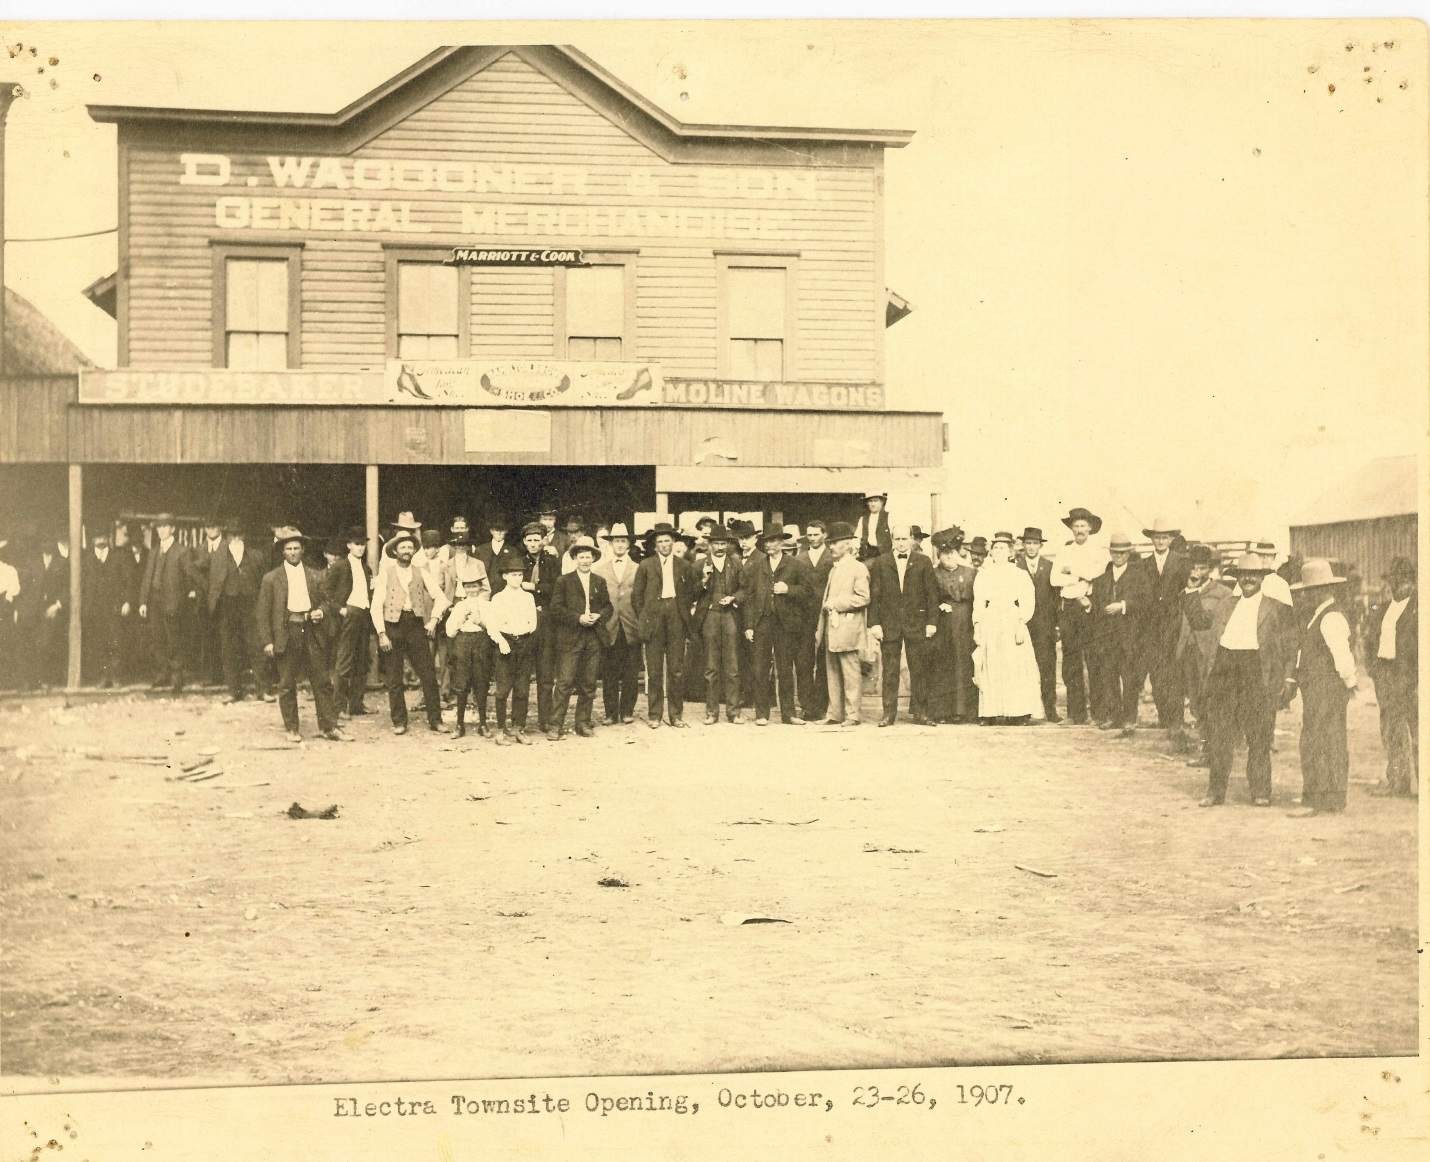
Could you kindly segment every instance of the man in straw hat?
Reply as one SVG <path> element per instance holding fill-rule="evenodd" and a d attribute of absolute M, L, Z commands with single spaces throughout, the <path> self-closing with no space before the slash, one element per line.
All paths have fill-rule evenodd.
<path fill-rule="evenodd" d="M 1291 589 L 1299 597 L 1298 612 L 1302 625 L 1294 679 L 1288 685 L 1285 702 L 1289 702 L 1298 689 L 1302 699 L 1302 725 L 1299 749 L 1303 781 L 1302 808 L 1289 816 L 1299 818 L 1343 811 L 1347 802 L 1348 756 L 1346 729 L 1346 708 L 1357 687 L 1356 668 L 1350 645 L 1350 626 L 1344 614 L 1335 607 L 1338 587 L 1346 584 L 1346 578 L 1336 576 L 1328 559 L 1312 558 L 1303 562 L 1300 579 Z"/>
<path fill-rule="evenodd" d="M 1367 626 L 1366 646 L 1379 709 L 1381 734 L 1387 762 L 1385 779 L 1369 793 L 1376 795 L 1416 795 L 1418 791 L 1418 609 L 1416 565 L 1406 557 L 1395 557 L 1385 579 L 1390 587 L 1390 600 L 1373 606 Z"/>
<path fill-rule="evenodd" d="M 301 743 L 297 689 L 299 677 L 306 677 L 312 689 L 321 737 L 331 741 L 348 741 L 337 724 L 330 673 L 331 609 L 323 600 L 322 573 L 303 562 L 307 538 L 295 527 L 281 529 L 275 539 L 282 553 L 282 563 L 264 575 L 259 590 L 256 615 L 259 641 L 264 655 L 276 660 L 278 671 L 278 702 L 289 742 Z"/>
<path fill-rule="evenodd" d="M 1102 528 L 1102 519 L 1084 507 L 1074 507 L 1062 521 L 1073 537 L 1059 550 L 1052 574 L 1052 586 L 1059 591 L 1060 601 L 1058 616 L 1063 651 L 1062 668 L 1068 722 L 1077 725 L 1087 724 L 1090 709 L 1094 721 L 1105 721 L 1106 710 L 1103 704 L 1102 674 L 1093 647 L 1091 584 L 1107 568 L 1108 554 L 1088 539 Z"/>
<path fill-rule="evenodd" d="M 1149 602 L 1143 624 L 1143 651 L 1136 680 L 1139 698 L 1144 679 L 1149 676 L 1159 729 L 1179 731 L 1183 723 L 1185 694 L 1176 660 L 1176 651 L 1181 625 L 1182 600 L 1190 567 L 1185 553 L 1173 547 L 1182 534 L 1174 522 L 1158 516 L 1142 534 L 1151 540 L 1152 552 L 1138 562 L 1149 584 Z"/>
<path fill-rule="evenodd" d="M 445 593 L 427 571 L 413 564 L 419 543 L 412 531 L 400 528 L 383 549 L 385 562 L 379 570 L 371 599 L 371 615 L 381 654 L 393 733 L 400 735 L 407 733 L 408 717 L 404 686 L 404 662 L 411 665 L 421 685 L 429 730 L 446 734 L 430 643 L 449 604 Z"/>
<path fill-rule="evenodd" d="M 592 567 L 601 554 L 591 537 L 580 535 L 567 548 L 567 556 L 574 564 L 573 571 L 562 575 L 556 584 L 550 611 L 555 630 L 558 668 L 546 738 L 559 742 L 565 735 L 565 719 L 573 688 L 577 694 L 574 729 L 578 737 L 593 736 L 592 712 L 601 660 L 600 622 L 611 619 L 614 611 L 606 582 L 592 571 Z"/>
<path fill-rule="evenodd" d="M 334 655 L 334 690 L 339 718 L 348 718 L 367 714 L 363 703 L 369 660 L 369 645 L 373 629 L 371 613 L 371 576 L 366 560 L 367 539 L 364 525 L 348 526 L 342 539 L 345 555 L 325 573 L 323 583 L 325 597 L 338 616 Z"/>
<path fill-rule="evenodd" d="M 602 668 L 602 690 L 606 725 L 633 722 L 642 660 L 641 641 L 633 598 L 638 565 L 630 558 L 631 537 L 625 522 L 617 521 L 601 536 L 605 549 L 600 560 L 593 565 L 593 572 L 605 581 L 614 612 L 598 626 L 603 645 Z"/>
<path fill-rule="evenodd" d="M 926 724 L 928 695 L 926 675 L 927 642 L 937 633 L 938 595 L 933 566 L 923 554 L 915 551 L 911 526 L 895 525 L 891 530 L 891 551 L 868 563 L 871 597 L 868 616 L 869 634 L 880 644 L 882 677 L 882 715 L 878 726 L 893 726 L 897 716 L 902 659 L 906 653 L 909 673 L 909 719 L 916 724 Z"/>
<path fill-rule="evenodd" d="M 1273 570 L 1269 561 L 1250 551 L 1242 555 L 1234 568 L 1239 596 L 1214 611 L 1211 632 L 1217 648 L 1206 683 L 1205 706 L 1208 741 L 1209 779 L 1207 792 L 1199 805 L 1209 807 L 1224 804 L 1236 741 L 1243 736 L 1247 744 L 1247 777 L 1255 806 L 1268 806 L 1272 790 L 1271 747 L 1274 730 L 1274 708 L 1281 699 L 1290 661 L 1288 640 L 1278 608 L 1261 593 L 1262 579 Z"/>
<path fill-rule="evenodd" d="M 741 571 L 730 550 L 736 541 L 734 534 L 722 525 L 715 525 L 708 532 L 709 555 L 701 563 L 692 626 L 701 643 L 704 667 L 705 725 L 713 725 L 717 722 L 721 701 L 725 704 L 727 720 L 733 724 L 741 721 L 739 706 L 739 642 L 741 638 L 737 605 L 741 590 Z"/>
<path fill-rule="evenodd" d="M 821 612 L 815 640 L 825 646 L 829 704 L 826 724 L 856 727 L 861 722 L 860 703 L 862 689 L 861 656 L 867 630 L 867 610 L 872 596 L 868 569 L 858 558 L 858 539 L 855 530 L 846 522 L 834 522 L 829 531 L 829 540 L 835 558 L 820 603 Z"/>
<path fill-rule="evenodd" d="M 658 522 L 648 534 L 654 552 L 636 568 L 631 597 L 639 637 L 644 644 L 647 697 L 647 725 L 654 730 L 662 724 L 668 705 L 670 726 L 686 728 L 683 718 L 684 670 L 692 608 L 696 594 L 696 580 L 690 564 L 676 555 L 674 545 L 678 532 L 669 522 Z"/>

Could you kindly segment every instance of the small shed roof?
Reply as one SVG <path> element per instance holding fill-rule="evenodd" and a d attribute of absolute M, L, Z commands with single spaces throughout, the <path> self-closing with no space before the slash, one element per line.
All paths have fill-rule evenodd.
<path fill-rule="evenodd" d="M 26 298 L 10 288 L 5 288 L 4 369 L 7 376 L 73 375 L 79 368 L 93 367 L 92 361 Z"/>

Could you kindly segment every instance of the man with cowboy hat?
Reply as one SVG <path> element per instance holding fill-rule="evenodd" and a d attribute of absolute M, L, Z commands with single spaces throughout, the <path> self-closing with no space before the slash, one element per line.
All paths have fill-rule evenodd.
<path fill-rule="evenodd" d="M 1062 669 L 1068 722 L 1077 725 L 1087 724 L 1090 710 L 1094 721 L 1105 721 L 1107 712 L 1103 704 L 1103 678 L 1093 646 L 1092 582 L 1105 572 L 1109 559 L 1106 551 L 1088 540 L 1103 527 L 1101 518 L 1084 507 L 1075 507 L 1061 520 L 1074 536 L 1059 550 L 1050 581 L 1060 596 L 1058 619 L 1063 652 Z"/>
<path fill-rule="evenodd" d="M 821 614 L 816 633 L 817 642 L 825 645 L 827 678 L 830 702 L 825 724 L 851 727 L 860 725 L 860 700 L 862 692 L 861 654 L 867 631 L 866 620 L 871 591 L 868 569 L 858 558 L 858 541 L 856 531 L 846 522 L 834 522 L 829 531 L 829 540 L 835 558 L 820 602 Z"/>
<path fill-rule="evenodd" d="M 369 644 L 373 627 L 371 612 L 371 576 L 366 560 L 367 538 L 363 525 L 350 525 L 342 538 L 345 555 L 324 574 L 323 589 L 328 605 L 337 612 L 337 625 L 334 655 L 334 690 L 339 719 L 367 714 L 363 703 L 369 660 Z"/>
<path fill-rule="evenodd" d="M 555 630 L 558 668 L 546 738 L 558 742 L 565 734 L 565 719 L 573 688 L 577 694 L 574 729 L 579 738 L 593 736 L 592 712 L 601 659 L 600 623 L 611 618 L 614 612 L 606 582 L 591 570 L 600 553 L 591 537 L 579 536 L 568 546 L 567 555 L 574 564 L 572 572 L 563 574 L 556 584 L 550 611 Z"/>
<path fill-rule="evenodd" d="M 602 673 L 602 689 L 606 724 L 633 723 L 641 666 L 641 641 L 633 598 L 638 567 L 629 554 L 631 539 L 625 522 L 616 521 L 601 537 L 607 550 L 593 567 L 593 572 L 605 580 L 614 611 L 613 616 L 601 622 L 598 629 L 603 642 Z"/>
<path fill-rule="evenodd" d="M 1028 573 L 1034 589 L 1035 607 L 1033 615 L 1026 625 L 1039 671 L 1041 699 L 1045 720 L 1051 724 L 1062 721 L 1056 710 L 1056 664 L 1057 616 L 1060 597 L 1052 582 L 1052 562 L 1042 555 L 1044 540 L 1041 528 L 1026 526 L 1020 540 L 1021 548 L 1014 561 L 1016 566 Z"/>
<path fill-rule="evenodd" d="M 1379 710 L 1381 736 L 1387 762 L 1385 779 L 1369 793 L 1373 795 L 1418 795 L 1418 605 L 1415 564 L 1405 556 L 1393 559 L 1386 577 L 1391 598 L 1371 608 L 1365 641 Z"/>
<path fill-rule="evenodd" d="M 1303 562 L 1300 581 L 1292 585 L 1292 592 L 1303 597 L 1298 611 L 1303 622 L 1294 678 L 1289 682 L 1284 702 L 1289 703 L 1298 688 L 1302 699 L 1302 725 L 1299 749 L 1303 781 L 1302 810 L 1290 814 L 1296 818 L 1339 812 L 1345 809 L 1348 774 L 1346 708 L 1357 687 L 1356 667 L 1350 644 L 1350 627 L 1345 615 L 1336 608 L 1337 587 L 1346 583 L 1346 578 L 1336 576 L 1328 559 L 1312 558 Z"/>
<path fill-rule="evenodd" d="M 1260 592 L 1263 578 L 1273 570 L 1270 561 L 1249 551 L 1241 556 L 1234 569 L 1240 595 L 1213 611 L 1210 636 L 1216 645 L 1204 692 L 1209 768 L 1208 790 L 1200 805 L 1207 808 L 1224 803 L 1236 741 L 1244 736 L 1247 744 L 1247 777 L 1255 806 L 1269 806 L 1272 788 L 1271 747 L 1274 730 L 1274 708 L 1282 696 L 1291 656 L 1283 621 L 1275 605 Z"/>
<path fill-rule="evenodd" d="M 893 549 L 889 525 L 889 515 L 886 509 L 888 494 L 883 491 L 869 491 L 861 499 L 865 510 L 859 518 L 856 531 L 858 560 L 866 562 Z"/>
<path fill-rule="evenodd" d="M 461 570 L 456 578 L 460 599 L 449 612 L 444 633 L 451 643 L 449 653 L 456 713 L 455 738 L 464 737 L 469 693 L 476 692 L 477 733 L 484 738 L 489 736 L 486 713 L 486 694 L 490 681 L 491 640 L 487 634 L 486 613 L 491 596 L 488 590 L 487 574 L 482 562 L 472 557 L 462 557 L 453 564 Z M 500 557 L 493 568 L 500 567 Z"/>
<path fill-rule="evenodd" d="M 1138 562 L 1151 587 L 1150 600 L 1143 623 L 1143 650 L 1136 681 L 1139 697 L 1144 680 L 1149 676 L 1160 728 L 1178 732 L 1183 724 L 1185 695 L 1176 661 L 1176 651 L 1181 625 L 1182 602 L 1190 567 L 1186 555 L 1173 547 L 1181 532 L 1174 522 L 1159 517 L 1142 533 L 1151 540 L 1152 552 Z"/>
<path fill-rule="evenodd" d="M 256 615 L 259 640 L 264 656 L 275 659 L 278 667 L 278 702 L 289 742 L 300 743 L 297 680 L 305 675 L 312 689 L 321 737 L 331 741 L 347 741 L 337 722 L 330 676 L 330 608 L 323 599 L 322 574 L 303 560 L 307 539 L 297 528 L 282 528 L 274 539 L 282 552 L 283 562 L 263 576 L 259 590 Z"/>
<path fill-rule="evenodd" d="M 683 716 L 685 649 L 695 597 L 696 581 L 690 564 L 674 553 L 674 540 L 679 534 L 670 523 L 661 521 L 650 530 L 649 538 L 654 551 L 636 569 L 631 596 L 639 638 L 643 641 L 646 665 L 647 723 L 652 729 L 660 727 L 668 703 L 671 727 L 686 728 Z"/>
<path fill-rule="evenodd" d="M 741 568 L 728 551 L 736 539 L 731 531 L 717 524 L 709 532 L 709 556 L 701 564 L 700 588 L 694 611 L 694 624 L 703 645 L 706 711 L 705 724 L 712 725 L 717 721 L 721 700 L 725 702 L 727 719 L 732 723 L 740 723 L 739 664 L 738 643 L 741 637 L 738 621 L 738 602 L 742 589 Z"/>
<path fill-rule="evenodd" d="M 447 596 L 427 571 L 413 564 L 419 542 L 410 529 L 400 528 L 384 548 L 385 563 L 379 570 L 372 595 L 370 612 L 381 653 L 393 732 L 399 735 L 407 733 L 408 719 L 404 686 L 404 661 L 411 665 L 421 684 L 429 730 L 447 733 L 441 717 L 441 704 L 430 644 L 448 604 Z"/>
<path fill-rule="evenodd" d="M 1109 546 L 1110 561 L 1102 576 L 1094 581 L 1091 594 L 1093 622 L 1093 647 L 1103 679 L 1105 692 L 1103 703 L 1108 716 L 1097 724 L 1104 729 L 1120 729 L 1122 737 L 1131 737 L 1138 723 L 1138 703 L 1144 672 L 1145 622 L 1151 602 L 1151 586 L 1146 574 L 1131 558 L 1132 545 L 1128 537 L 1121 532 L 1111 535 Z"/>
<path fill-rule="evenodd" d="M 868 562 L 871 597 L 868 613 L 868 633 L 880 645 L 882 678 L 882 728 L 895 724 L 903 658 L 906 654 L 909 673 L 909 718 L 915 724 L 927 723 L 926 643 L 937 632 L 938 598 L 933 566 L 923 554 L 913 550 L 912 527 L 895 524 L 891 530 L 891 551 Z"/>
<path fill-rule="evenodd" d="M 223 675 L 228 689 L 227 702 L 237 702 L 245 696 L 243 679 L 245 671 L 252 666 L 259 695 L 264 692 L 263 666 L 257 661 L 261 646 L 256 637 L 256 605 L 262 580 L 266 572 L 258 554 L 247 547 L 244 532 L 236 518 L 229 517 L 221 526 L 227 540 L 222 549 L 208 561 L 206 605 L 211 623 L 217 627 Z"/>
<path fill-rule="evenodd" d="M 806 721 L 798 714 L 798 698 L 808 699 L 808 690 L 796 690 L 794 662 L 805 617 L 804 605 L 809 596 L 809 572 L 784 551 L 784 529 L 772 526 L 759 533 L 758 544 L 765 552 L 742 570 L 740 602 L 742 634 L 751 648 L 753 665 L 755 725 L 768 725 L 772 699 L 770 676 L 773 671 L 782 723 L 800 725 Z"/>

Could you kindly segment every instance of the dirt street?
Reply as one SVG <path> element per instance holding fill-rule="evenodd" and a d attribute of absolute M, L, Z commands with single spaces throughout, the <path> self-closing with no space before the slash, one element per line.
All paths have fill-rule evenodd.
<path fill-rule="evenodd" d="M 11 1085 L 196 1080 L 230 1083 L 908 1065 L 1414 1053 L 1416 1041 L 1416 803 L 1367 796 L 1381 768 L 1374 705 L 1366 695 L 1352 707 L 1353 781 L 1347 814 L 1304 821 L 1285 817 L 1300 789 L 1294 711 L 1280 717 L 1272 809 L 1251 808 L 1239 765 L 1228 806 L 1198 810 L 1206 772 L 1187 768 L 1156 730 L 1125 743 L 1087 728 L 697 726 L 680 733 L 637 725 L 599 729 L 596 739 L 509 748 L 414 731 L 397 739 L 381 713 L 356 721 L 352 745 L 320 742 L 305 698 L 303 746 L 286 746 L 275 705 L 133 694 L 67 708 L 59 698 L 0 702 L 0 900 L 3 931 L 0 1065 Z M 199 782 L 177 779 L 206 749 L 222 774 Z M 289 819 L 291 803 L 339 806 L 336 819 Z M 739 924 L 748 915 L 789 922 Z"/>

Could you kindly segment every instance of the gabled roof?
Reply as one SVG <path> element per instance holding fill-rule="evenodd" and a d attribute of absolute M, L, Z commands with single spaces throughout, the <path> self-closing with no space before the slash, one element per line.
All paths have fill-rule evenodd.
<path fill-rule="evenodd" d="M 334 113 L 237 111 L 138 106 L 88 105 L 89 114 L 98 122 L 132 125 L 228 127 L 235 130 L 306 129 L 333 134 L 344 148 L 352 149 L 404 118 L 435 95 L 468 78 L 508 53 L 515 54 L 622 124 L 624 128 L 666 153 L 675 145 L 702 141 L 749 142 L 799 142 L 903 148 L 913 136 L 913 131 L 720 124 L 690 124 L 679 121 L 573 47 L 552 45 L 442 46 Z"/>
<path fill-rule="evenodd" d="M 117 302 L 117 284 L 118 276 L 117 271 L 100 277 L 83 289 L 81 293 L 98 308 L 113 318 L 118 319 Z"/>
<path fill-rule="evenodd" d="M 73 375 L 77 369 L 93 367 L 92 361 L 27 299 L 12 289 L 5 287 L 4 368 L 6 376 L 30 376 Z"/>
<path fill-rule="evenodd" d="M 1295 527 L 1304 527 L 1419 513 L 1417 458 L 1414 454 L 1376 459 L 1366 462 L 1307 507 L 1292 523 Z"/>

